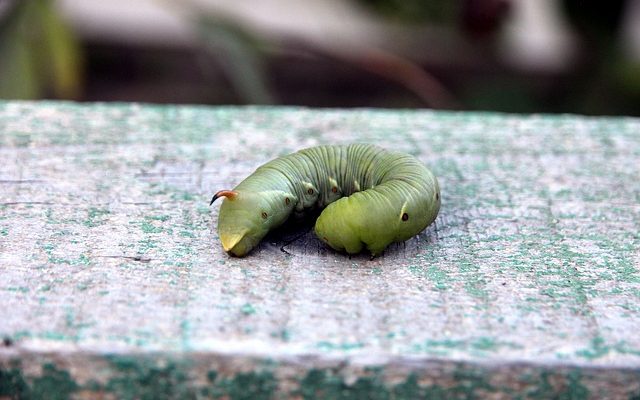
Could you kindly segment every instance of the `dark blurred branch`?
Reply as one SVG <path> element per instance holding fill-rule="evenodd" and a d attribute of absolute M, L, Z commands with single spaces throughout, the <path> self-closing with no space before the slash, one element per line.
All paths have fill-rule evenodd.
<path fill-rule="evenodd" d="M 401 85 L 418 96 L 429 107 L 440 109 L 459 109 L 460 105 L 451 92 L 432 75 L 410 60 L 406 59 L 381 49 L 370 48 L 357 50 L 352 53 L 340 52 L 334 52 L 333 55 L 370 72 L 395 82 Z"/>

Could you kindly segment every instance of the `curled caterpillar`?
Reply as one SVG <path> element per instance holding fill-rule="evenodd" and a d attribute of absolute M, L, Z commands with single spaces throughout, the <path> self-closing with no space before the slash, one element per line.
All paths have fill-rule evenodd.
<path fill-rule="evenodd" d="M 419 233 L 435 220 L 440 207 L 440 191 L 437 179 L 419 160 L 407 154 L 390 151 L 368 144 L 315 146 L 275 159 L 261 166 L 232 190 L 220 190 L 212 197 L 211 204 L 220 197 L 226 197 L 219 211 L 218 232 L 224 250 L 235 256 L 244 256 L 254 248 L 270 230 L 284 223 L 292 213 L 300 213 L 313 208 L 325 208 L 317 219 L 314 230 L 317 236 L 335 250 L 356 254 L 366 248 L 374 256 L 378 255 L 391 243 L 404 241 Z"/>

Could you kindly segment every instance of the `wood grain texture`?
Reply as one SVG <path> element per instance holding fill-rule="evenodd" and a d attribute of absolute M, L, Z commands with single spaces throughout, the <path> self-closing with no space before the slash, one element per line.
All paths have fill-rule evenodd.
<path fill-rule="evenodd" d="M 444 112 L 169 106 L 0 102 L 0 335 L 0 396 L 22 390 L 33 395 L 50 383 L 79 396 L 100 391 L 135 397 L 155 372 L 165 376 L 177 395 L 195 392 L 211 397 L 253 384 L 263 395 L 314 394 L 316 389 L 397 395 L 444 394 L 546 397 L 563 394 L 623 397 L 640 396 L 640 123 L 638 119 Z M 233 186 L 267 160 L 311 145 L 368 142 L 415 155 L 439 177 L 443 204 L 435 224 L 404 244 L 394 245 L 372 262 L 367 256 L 347 257 L 325 247 L 303 226 L 270 236 L 247 259 L 230 258 L 221 251 L 216 232 L 218 206 L 207 207 L 213 191 Z M 91 375 L 97 367 L 104 367 L 101 377 Z"/>

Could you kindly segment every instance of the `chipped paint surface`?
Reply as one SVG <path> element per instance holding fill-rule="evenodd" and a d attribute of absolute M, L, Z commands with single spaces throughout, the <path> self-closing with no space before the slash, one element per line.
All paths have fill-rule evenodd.
<path fill-rule="evenodd" d="M 179 364 L 188 389 L 231 390 L 223 369 L 260 381 L 259 387 L 279 393 L 294 393 L 282 388 L 282 372 L 291 360 L 307 356 L 293 382 L 319 382 L 338 393 L 343 384 L 392 390 L 427 390 L 433 377 L 407 370 L 397 380 L 387 365 L 421 365 L 436 359 L 480 371 L 493 388 L 502 363 L 530 366 L 539 393 L 557 392 L 560 381 L 582 385 L 593 395 L 590 367 L 607 368 L 631 397 L 640 367 L 640 266 L 640 120 L 631 118 L 586 118 L 574 116 L 517 116 L 496 114 L 358 110 L 345 111 L 280 108 L 254 108 L 8 102 L 0 103 L 0 290 L 2 309 L 0 335 L 10 346 L 0 347 L 0 397 L 7 381 L 17 390 L 42 391 L 39 378 L 69 379 L 66 391 L 77 393 L 90 390 L 73 365 L 48 356 L 51 352 L 99 354 L 82 362 L 105 363 L 105 354 L 174 354 L 167 363 L 192 353 L 269 359 L 278 365 L 263 368 L 197 367 L 205 377 L 194 382 L 189 367 Z M 435 225 L 404 244 L 391 247 L 384 255 L 370 262 L 366 256 L 350 258 L 327 249 L 309 233 L 280 250 L 280 246 L 297 234 L 285 231 L 268 239 L 248 258 L 238 259 L 223 255 L 215 229 L 218 206 L 207 207 L 214 191 L 233 186 L 265 161 L 310 145 L 370 142 L 416 155 L 438 175 L 442 189 L 442 209 Z M 353 374 L 316 364 L 335 358 L 359 365 L 383 365 L 381 371 Z M 101 382 L 95 390 L 114 391 L 128 382 L 121 366 L 108 365 L 118 383 Z M 547 375 L 548 388 L 539 386 Z"/>

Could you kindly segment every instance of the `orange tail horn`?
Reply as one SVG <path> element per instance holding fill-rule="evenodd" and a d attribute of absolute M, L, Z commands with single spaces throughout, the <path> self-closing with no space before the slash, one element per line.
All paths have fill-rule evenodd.
<path fill-rule="evenodd" d="M 226 197 L 231 200 L 232 200 L 238 195 L 238 191 L 228 190 L 221 190 L 214 194 L 214 195 L 211 200 L 210 204 L 211 206 L 214 202 L 216 200 L 220 197 Z"/>

